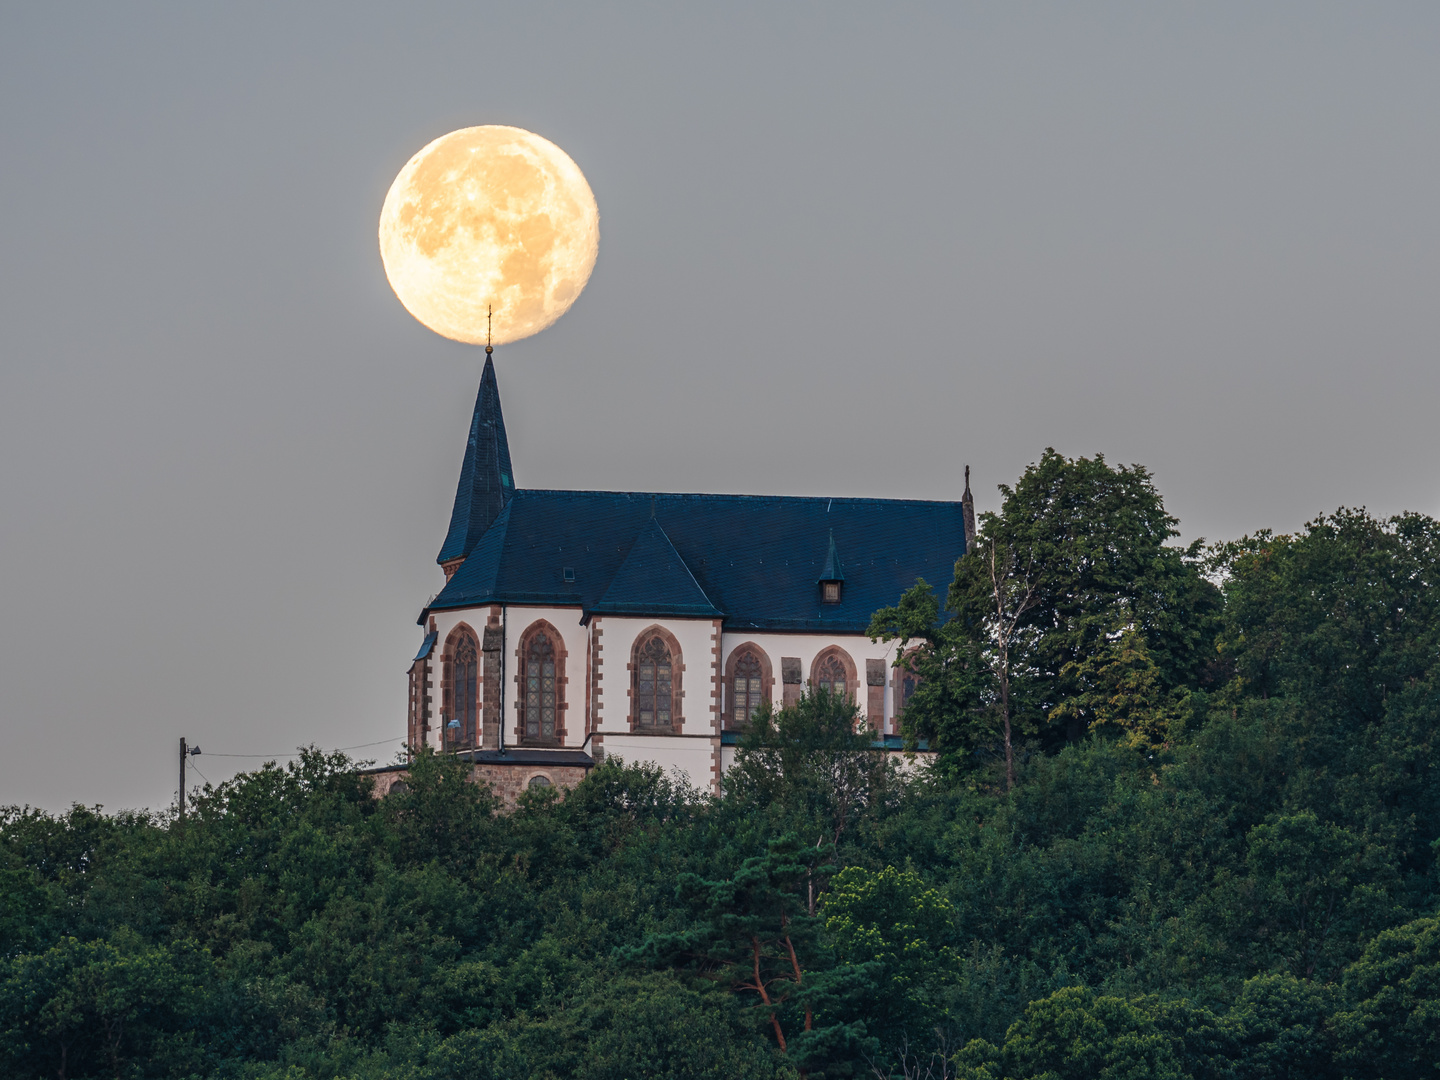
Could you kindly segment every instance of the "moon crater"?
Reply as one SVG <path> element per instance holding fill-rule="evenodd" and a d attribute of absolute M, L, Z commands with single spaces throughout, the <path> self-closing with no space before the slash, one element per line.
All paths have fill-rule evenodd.
<path fill-rule="evenodd" d="M 493 307 L 493 343 L 501 344 L 525 338 L 551 325 L 570 307 L 588 282 L 598 251 L 598 207 L 581 170 L 557 145 L 520 128 L 489 125 L 462 129 L 435 140 L 418 152 L 398 174 L 383 203 L 379 231 L 380 249 L 387 277 L 400 302 L 424 325 L 448 338 L 476 344 L 487 341 L 487 312 Z"/>

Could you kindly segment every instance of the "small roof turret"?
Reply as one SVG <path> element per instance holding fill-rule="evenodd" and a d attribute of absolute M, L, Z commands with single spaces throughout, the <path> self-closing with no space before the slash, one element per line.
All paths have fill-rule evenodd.
<path fill-rule="evenodd" d="M 832 529 L 830 529 L 827 555 L 818 582 L 821 593 L 821 603 L 831 605 L 841 603 L 844 578 L 843 568 L 838 552 Z"/>
<path fill-rule="evenodd" d="M 826 559 L 819 578 L 817 579 L 819 583 L 833 582 L 843 582 L 844 578 L 843 567 L 838 552 L 832 529 L 829 535 L 829 545 Z"/>

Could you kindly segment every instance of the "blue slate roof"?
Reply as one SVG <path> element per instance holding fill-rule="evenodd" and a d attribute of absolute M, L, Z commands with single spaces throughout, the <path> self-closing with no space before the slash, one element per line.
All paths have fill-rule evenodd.
<path fill-rule="evenodd" d="M 499 602 L 578 607 L 583 617 L 606 610 L 657 615 L 719 613 L 730 631 L 747 629 L 863 633 L 875 609 L 893 604 L 920 576 L 943 591 L 965 546 L 962 503 L 908 500 L 537 490 L 519 489 L 512 494 L 459 569 L 425 612 Z M 840 604 L 821 605 L 819 583 L 833 544 L 844 553 L 844 588 Z"/>
<path fill-rule="evenodd" d="M 498 385 L 491 356 L 487 354 L 473 415 L 450 524 L 437 561 L 442 563 L 455 558 L 467 556 L 497 518 L 514 491 L 513 472 L 498 391 Z"/>
<path fill-rule="evenodd" d="M 590 613 L 714 618 L 722 614 L 710 601 L 656 519 L 652 517 L 644 527 L 598 602 L 590 608 Z"/>
<path fill-rule="evenodd" d="M 839 556 L 832 529 L 830 534 L 828 552 L 817 582 L 840 582 L 844 580 L 844 576 L 842 562 Z"/>
<path fill-rule="evenodd" d="M 438 631 L 430 631 L 425 637 L 419 650 L 412 663 L 428 658 L 432 651 L 438 637 Z"/>

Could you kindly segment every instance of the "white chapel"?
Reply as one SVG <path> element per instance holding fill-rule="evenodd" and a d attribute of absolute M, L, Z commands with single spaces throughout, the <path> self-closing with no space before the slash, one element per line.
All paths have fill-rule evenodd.
<path fill-rule="evenodd" d="M 872 612 L 897 600 L 920 576 L 944 589 L 975 525 L 968 484 L 960 501 L 540 490 L 516 487 L 493 363 L 487 354 L 448 530 L 438 558 L 446 583 L 419 615 L 424 640 L 409 670 L 407 745 L 460 754 L 509 803 L 525 787 L 572 785 L 605 756 L 653 763 L 682 773 L 701 791 L 716 791 L 747 719 L 762 701 L 780 707 L 813 685 L 852 695 L 880 745 L 900 746 L 896 721 L 910 687 L 905 672 L 892 666 L 895 645 L 872 642 L 865 634 Z M 402 768 L 376 770 L 377 794 L 401 779 Z"/>

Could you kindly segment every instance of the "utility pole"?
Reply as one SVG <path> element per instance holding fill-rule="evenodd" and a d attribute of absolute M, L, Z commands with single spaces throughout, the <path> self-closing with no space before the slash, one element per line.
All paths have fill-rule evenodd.
<path fill-rule="evenodd" d="M 183 829 L 185 818 L 186 786 L 186 766 L 188 756 L 195 756 L 200 755 L 201 751 L 199 747 L 188 748 L 186 738 L 181 737 L 179 741 L 179 783 L 178 806 L 178 821 Z"/>

